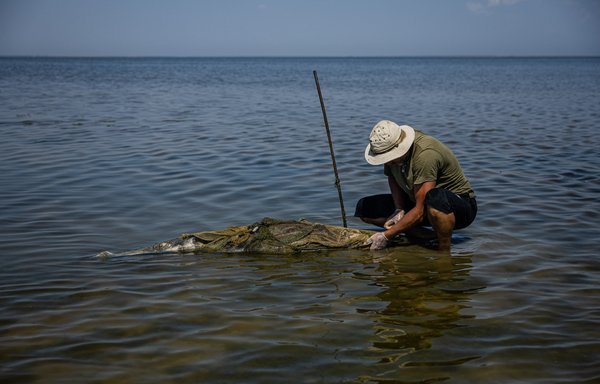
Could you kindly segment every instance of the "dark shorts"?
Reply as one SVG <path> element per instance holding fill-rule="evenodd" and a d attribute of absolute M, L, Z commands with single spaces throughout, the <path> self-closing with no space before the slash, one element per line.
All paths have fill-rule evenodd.
<path fill-rule="evenodd" d="M 459 229 L 464 228 L 471 224 L 475 218 L 477 213 L 477 206 L 476 199 L 466 196 L 460 196 L 452 192 L 443 189 L 435 188 L 428 192 L 426 196 L 425 205 L 436 209 L 445 213 L 454 213 L 456 222 L 455 229 Z M 359 200 L 357 204 L 354 216 L 364 218 L 388 218 L 395 210 L 393 199 L 391 194 L 379 194 L 365 197 Z M 412 205 L 405 207 L 405 211 L 412 209 L 415 204 L 405 195 L 404 201 Z M 426 217 L 423 225 L 429 225 Z"/>

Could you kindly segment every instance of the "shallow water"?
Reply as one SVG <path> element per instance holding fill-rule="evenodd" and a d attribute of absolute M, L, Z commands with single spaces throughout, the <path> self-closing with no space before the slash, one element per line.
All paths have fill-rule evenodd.
<path fill-rule="evenodd" d="M 0 382 L 74 382 L 351 382 L 564 383 L 600 381 L 599 217 L 600 169 L 598 129 L 600 125 L 600 59 L 393 59 L 56 59 L 0 58 L 0 259 Z M 478 196 L 479 212 L 474 225 L 456 233 L 451 257 L 416 246 L 380 252 L 342 251 L 286 255 L 217 254 L 95 258 L 99 251 L 137 248 L 184 233 L 255 222 L 266 216 L 340 224 L 341 220 L 322 117 L 311 70 L 319 70 L 348 214 L 359 197 L 387 190 L 380 168 L 367 165 L 362 156 L 370 128 L 381 117 L 407 123 L 445 141 L 456 153 Z M 355 218 L 349 225 L 364 228 Z"/>

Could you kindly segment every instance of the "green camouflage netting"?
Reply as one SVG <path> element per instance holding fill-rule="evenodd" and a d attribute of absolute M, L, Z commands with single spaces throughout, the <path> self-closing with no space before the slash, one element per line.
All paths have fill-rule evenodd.
<path fill-rule="evenodd" d="M 175 239 L 155 244 L 149 247 L 128 252 L 124 254 L 160 253 L 169 252 L 247 252 L 270 253 L 290 253 L 329 249 L 366 249 L 370 248 L 365 243 L 369 237 L 373 235 L 374 231 L 346 228 L 337 226 L 314 223 L 304 220 L 293 221 L 266 218 L 254 224 L 227 228 L 222 230 L 190 233 L 183 234 Z M 393 245 L 408 244 L 406 238 L 394 239 Z M 107 251 L 100 254 L 100 256 L 111 255 Z"/>
<path fill-rule="evenodd" d="M 183 239 L 193 237 L 204 244 L 204 249 L 215 251 L 236 251 L 259 252 L 286 253 L 310 250 L 338 248 L 348 248 L 352 249 L 369 247 L 364 243 L 375 232 L 314 223 L 305 220 L 293 221 L 285 221 L 266 218 L 261 221 L 248 226 L 231 227 L 220 231 L 191 233 L 182 235 Z"/>

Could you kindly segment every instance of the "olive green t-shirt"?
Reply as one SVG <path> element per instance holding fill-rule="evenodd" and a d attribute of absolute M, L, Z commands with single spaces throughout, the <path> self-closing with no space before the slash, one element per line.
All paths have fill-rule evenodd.
<path fill-rule="evenodd" d="M 451 150 L 445 145 L 436 139 L 419 131 L 415 130 L 415 138 L 411 149 L 410 159 L 406 161 L 404 166 L 399 164 L 388 164 L 384 165 L 384 174 L 388 176 L 393 176 L 397 183 L 408 195 L 413 202 L 415 201 L 414 190 L 414 186 L 430 181 L 436 181 L 436 188 L 440 188 L 448 190 L 459 195 L 467 194 L 471 197 L 476 197 L 468 180 L 464 174 L 457 159 Z"/>

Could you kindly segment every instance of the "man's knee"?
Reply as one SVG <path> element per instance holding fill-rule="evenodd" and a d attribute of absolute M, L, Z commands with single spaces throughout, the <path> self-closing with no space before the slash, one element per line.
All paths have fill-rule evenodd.
<path fill-rule="evenodd" d="M 426 207 L 426 213 L 431 224 L 431 225 L 436 226 L 436 224 L 442 224 L 442 223 L 446 224 L 446 223 L 454 225 L 455 220 L 455 216 L 453 212 L 447 213 L 439 210 L 432 207 Z"/>
<path fill-rule="evenodd" d="M 443 213 L 448 214 L 452 212 L 452 209 L 445 190 L 438 188 L 433 188 L 427 192 L 425 199 L 425 204 L 428 210 L 432 208 Z"/>
<path fill-rule="evenodd" d="M 451 204 L 448 198 L 447 191 L 435 187 L 426 193 L 425 204 L 426 213 L 430 223 L 438 233 L 447 233 L 451 232 L 455 225 L 455 216 L 454 216 Z"/>
<path fill-rule="evenodd" d="M 354 217 L 360 217 L 364 222 L 366 218 L 387 218 L 395 209 L 394 203 L 391 194 L 381 194 L 379 195 L 374 195 L 361 198 L 356 205 Z"/>

